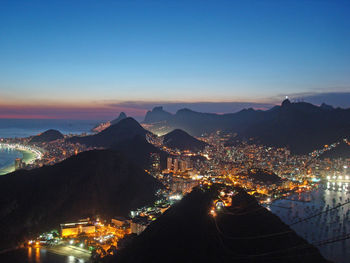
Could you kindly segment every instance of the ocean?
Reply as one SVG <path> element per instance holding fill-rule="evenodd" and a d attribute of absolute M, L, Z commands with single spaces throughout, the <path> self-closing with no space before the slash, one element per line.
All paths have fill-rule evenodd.
<path fill-rule="evenodd" d="M 26 137 L 38 134 L 45 131 L 49 129 L 55 129 L 59 131 L 64 134 L 80 134 L 86 132 L 90 132 L 93 127 L 98 124 L 102 122 L 97 120 L 67 120 L 45 119 L 0 119 L 0 138 L 5 138 Z"/>
<path fill-rule="evenodd" d="M 15 159 L 18 158 L 23 158 L 23 154 L 21 152 L 14 150 L 7 149 L 1 148 L 0 149 L 0 170 L 5 167 L 7 167 L 13 164 Z"/>
<path fill-rule="evenodd" d="M 64 134 L 74 134 L 89 133 L 94 126 L 103 121 L 91 120 L 66 120 L 44 119 L 0 119 L 0 138 L 21 138 L 36 135 L 49 129 L 54 129 L 58 130 Z M 0 174 L 8 167 L 14 164 L 14 160 L 17 158 L 22 158 L 24 154 L 19 151 L 14 150 L 2 149 L 0 147 Z"/>
<path fill-rule="evenodd" d="M 65 255 L 61 255 L 51 252 L 44 248 L 23 248 L 0 254 L 0 262 L 5 263 L 85 263 L 90 262 L 83 259 Z"/>

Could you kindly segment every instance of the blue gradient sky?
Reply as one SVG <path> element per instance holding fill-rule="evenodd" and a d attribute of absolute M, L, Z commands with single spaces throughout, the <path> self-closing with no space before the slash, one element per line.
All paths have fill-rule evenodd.
<path fill-rule="evenodd" d="M 266 0 L 249 1 L 163 0 L 146 1 L 134 0 L 31 1 L 1 0 L 0 8 L 0 117 L 11 116 L 1 108 L 30 107 L 43 108 L 43 115 L 46 108 L 104 108 L 128 101 L 149 102 L 247 102 L 274 103 L 281 100 L 284 95 L 316 94 L 350 91 L 350 5 L 350 1 Z M 217 111 L 221 112 L 219 105 Z"/>

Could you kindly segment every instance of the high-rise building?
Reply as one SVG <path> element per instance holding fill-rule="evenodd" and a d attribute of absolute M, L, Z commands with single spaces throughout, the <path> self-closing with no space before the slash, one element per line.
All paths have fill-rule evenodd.
<path fill-rule="evenodd" d="M 21 158 L 16 158 L 15 161 L 15 170 L 19 170 L 19 169 L 23 168 L 23 163 Z"/>
<path fill-rule="evenodd" d="M 172 170 L 172 159 L 173 158 L 169 157 L 167 159 L 167 169 L 168 171 Z"/>
<path fill-rule="evenodd" d="M 191 164 L 189 159 L 185 158 L 187 159 L 181 160 L 179 162 L 179 166 L 181 171 L 186 171 L 191 168 Z"/>
<path fill-rule="evenodd" d="M 178 159 L 174 159 L 174 162 L 173 167 L 174 165 L 173 171 L 176 172 L 178 171 L 179 165 L 179 160 Z"/>
<path fill-rule="evenodd" d="M 186 168 L 187 169 L 191 169 L 192 167 L 191 162 L 189 158 L 187 158 L 186 160 L 185 158 Z"/>
<path fill-rule="evenodd" d="M 182 160 L 180 160 L 180 170 L 182 171 L 186 171 L 187 169 L 187 165 L 186 161 Z"/>
<path fill-rule="evenodd" d="M 151 163 L 150 172 L 154 175 L 160 172 L 160 155 L 157 153 L 151 153 Z"/>

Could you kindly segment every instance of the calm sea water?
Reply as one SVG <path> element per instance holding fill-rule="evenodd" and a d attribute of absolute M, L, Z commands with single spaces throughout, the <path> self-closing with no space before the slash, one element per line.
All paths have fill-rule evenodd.
<path fill-rule="evenodd" d="M 20 249 L 5 253 L 0 254 L 0 262 L 5 263 L 79 263 L 87 263 L 87 261 L 71 256 L 65 256 L 52 253 L 42 248 L 26 248 L 24 249 Z"/>
<path fill-rule="evenodd" d="M 89 133 L 93 127 L 102 121 L 86 120 L 65 120 L 33 119 L 0 119 L 0 138 L 17 138 L 33 136 L 38 134 L 49 129 L 54 129 L 58 130 L 64 134 L 74 134 Z M 21 152 L 12 150 L 0 149 L 0 170 L 6 167 L 13 165 L 16 158 L 22 158 L 23 156 Z"/>
<path fill-rule="evenodd" d="M 10 166 L 14 164 L 14 160 L 17 158 L 23 158 L 23 154 L 21 152 L 14 150 L 0 148 L 0 170 L 5 167 L 6 167 Z"/>
<path fill-rule="evenodd" d="M 102 121 L 90 120 L 63 120 L 41 119 L 0 119 L 0 138 L 5 138 L 26 137 L 38 134 L 49 129 L 54 129 L 58 130 L 64 134 L 70 134 L 68 133 L 76 134 L 80 134 L 85 132 L 89 132 L 96 125 Z"/>
<path fill-rule="evenodd" d="M 287 225 L 297 222 L 301 219 L 311 216 L 323 211 L 329 211 L 322 214 L 311 219 L 291 226 L 297 233 L 311 243 L 313 243 L 317 246 L 324 257 L 334 262 L 345 263 L 350 262 L 350 239 L 319 245 L 319 241 L 329 240 L 350 233 L 350 204 L 345 205 L 331 211 L 329 209 L 350 200 L 350 193 L 348 184 L 340 183 L 329 183 L 322 186 L 318 189 L 309 193 L 305 193 L 293 196 L 287 199 L 293 199 L 296 201 L 286 200 L 277 200 L 269 207 L 271 211 L 280 217 Z"/>

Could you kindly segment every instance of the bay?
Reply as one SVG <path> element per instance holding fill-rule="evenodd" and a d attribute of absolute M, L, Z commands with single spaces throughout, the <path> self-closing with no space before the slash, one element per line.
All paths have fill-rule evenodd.
<path fill-rule="evenodd" d="M 315 244 L 319 249 L 322 255 L 326 258 L 334 262 L 345 263 L 349 262 L 350 251 L 346 249 L 350 247 L 350 239 L 340 240 L 334 243 L 334 240 L 350 232 L 350 203 L 334 209 L 331 209 L 339 205 L 350 201 L 350 196 L 349 185 L 346 183 L 325 183 L 317 189 L 313 191 L 292 196 L 287 199 L 278 200 L 272 203 L 269 208 L 272 212 L 280 217 L 286 224 L 290 225 L 296 232 L 310 243 Z M 303 219 L 313 216 L 318 215 L 307 220 L 300 222 Z"/>

